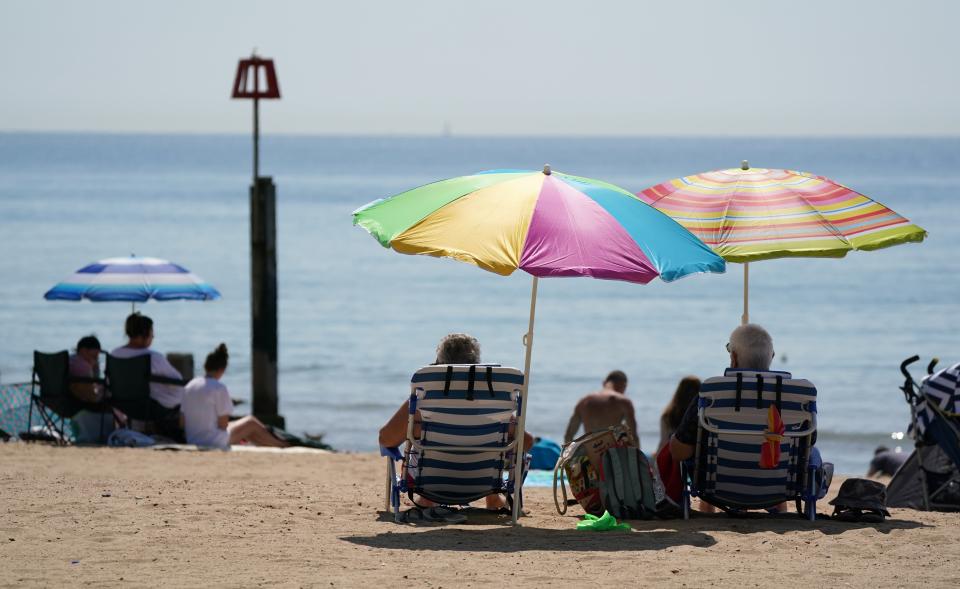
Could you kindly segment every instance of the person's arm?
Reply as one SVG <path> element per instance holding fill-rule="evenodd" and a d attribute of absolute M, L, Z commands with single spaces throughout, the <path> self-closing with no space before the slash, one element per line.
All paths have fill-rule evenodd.
<path fill-rule="evenodd" d="M 233 410 L 233 404 L 228 390 L 226 386 L 220 386 L 217 390 L 217 414 L 218 412 L 217 425 L 220 430 L 226 430 Z"/>
<path fill-rule="evenodd" d="M 626 423 L 637 444 L 637 447 L 640 448 L 640 437 L 635 418 L 635 410 L 631 400 L 627 397 L 623 397 L 623 401 L 625 401 L 624 408 L 624 414 L 623 419 Z"/>
<path fill-rule="evenodd" d="M 581 424 L 581 418 L 579 412 L 579 403 L 578 403 L 568 423 L 564 436 L 564 444 L 571 442 L 574 438 Z"/>
<path fill-rule="evenodd" d="M 670 451 L 672 456 L 675 461 L 680 461 L 685 460 L 693 456 L 697 437 L 699 415 L 697 399 L 693 399 L 676 430 L 670 439 Z"/>
<path fill-rule="evenodd" d="M 871 461 L 869 467 L 866 477 L 871 477 L 875 475 L 879 470 L 878 465 L 879 461 L 876 455 Z"/>
<path fill-rule="evenodd" d="M 155 375 L 180 380 L 183 378 L 180 372 L 170 364 L 165 356 L 158 352 L 151 352 L 151 372 Z"/>
<path fill-rule="evenodd" d="M 395 413 L 379 431 L 379 446 L 392 448 L 400 446 L 406 439 L 406 434 L 409 412 L 409 405 L 404 402 Z"/>

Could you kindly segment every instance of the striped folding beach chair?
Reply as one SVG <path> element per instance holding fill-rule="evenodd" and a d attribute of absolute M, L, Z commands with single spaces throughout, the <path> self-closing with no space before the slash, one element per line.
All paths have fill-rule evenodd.
<path fill-rule="evenodd" d="M 796 501 L 797 511 L 812 520 L 816 518 L 816 468 L 810 466 L 810 453 L 816 429 L 816 389 L 808 380 L 795 379 L 787 372 L 763 372 L 728 369 L 724 376 L 711 378 L 702 383 L 699 396 L 699 421 L 697 445 L 691 472 L 687 464 L 682 465 L 684 519 L 689 518 L 690 496 L 698 496 L 727 512 L 770 508 L 786 501 Z M 761 455 L 764 444 L 776 444 L 779 437 L 779 459 L 761 467 Z M 770 405 L 776 406 L 782 422 L 782 434 L 769 431 Z"/>
<path fill-rule="evenodd" d="M 401 454 L 399 448 L 381 448 L 381 454 L 388 458 L 386 510 L 392 509 L 399 522 L 400 495 L 405 492 L 414 502 L 415 494 L 442 505 L 464 505 L 492 494 L 505 493 L 511 503 L 515 484 L 513 479 L 515 460 L 522 443 L 511 436 L 509 431 L 523 407 L 522 389 L 524 376 L 520 370 L 494 365 L 432 365 L 418 370 L 412 378 L 405 452 Z M 396 460 L 403 463 L 397 474 Z"/>

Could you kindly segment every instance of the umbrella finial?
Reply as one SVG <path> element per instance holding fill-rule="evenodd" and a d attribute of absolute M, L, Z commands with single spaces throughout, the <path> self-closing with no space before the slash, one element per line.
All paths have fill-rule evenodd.
<path fill-rule="evenodd" d="M 543 174 L 549 176 L 552 172 L 551 168 L 549 164 L 544 164 L 543 170 Z"/>
<path fill-rule="evenodd" d="M 749 170 L 750 168 L 748 160 L 742 160 L 741 165 L 741 170 Z"/>

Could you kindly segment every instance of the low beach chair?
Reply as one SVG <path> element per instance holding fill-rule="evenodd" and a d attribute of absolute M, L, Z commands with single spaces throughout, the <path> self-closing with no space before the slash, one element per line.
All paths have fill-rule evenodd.
<path fill-rule="evenodd" d="M 697 496 L 727 512 L 772 508 L 783 502 L 796 502 L 797 511 L 812 521 L 816 518 L 817 468 L 810 465 L 810 454 L 816 430 L 816 389 L 808 380 L 795 379 L 787 372 L 764 372 L 728 369 L 724 376 L 711 378 L 702 383 L 699 395 L 699 420 L 697 445 L 692 465 L 681 464 L 682 495 L 684 519 L 689 518 L 691 496 Z M 760 467 L 763 446 L 779 437 L 779 461 Z M 782 434 L 770 433 L 768 422 L 771 405 L 776 407 L 782 422 Z"/>
<path fill-rule="evenodd" d="M 381 454 L 387 457 L 387 493 L 385 509 L 391 510 L 400 522 L 400 496 L 405 492 L 415 504 L 417 495 L 441 505 L 464 505 L 493 494 L 506 494 L 510 506 L 516 483 L 514 477 L 516 460 L 522 446 L 522 439 L 510 439 L 509 430 L 523 409 L 523 373 L 517 369 L 490 365 L 432 365 L 419 370 L 412 376 L 406 446 L 402 454 L 399 448 L 381 448 Z M 403 461 L 398 474 L 396 461 Z"/>

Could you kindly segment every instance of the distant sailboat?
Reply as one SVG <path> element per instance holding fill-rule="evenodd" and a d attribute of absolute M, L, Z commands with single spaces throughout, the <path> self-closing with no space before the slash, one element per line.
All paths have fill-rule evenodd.
<path fill-rule="evenodd" d="M 452 137 L 452 126 L 450 122 L 445 120 L 443 125 L 442 136 L 445 137 Z"/>

